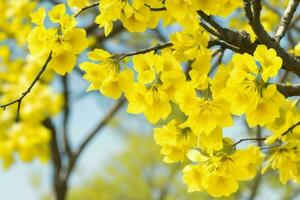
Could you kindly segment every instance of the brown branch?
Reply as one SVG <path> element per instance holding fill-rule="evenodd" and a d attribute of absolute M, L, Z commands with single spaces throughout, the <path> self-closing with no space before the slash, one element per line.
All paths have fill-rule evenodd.
<path fill-rule="evenodd" d="M 171 47 L 174 45 L 170 42 L 166 42 L 168 43 L 160 44 L 159 44 L 153 47 L 140 50 L 138 50 L 134 52 L 126 53 L 122 54 L 118 54 L 121 56 L 117 59 L 120 61 L 127 57 L 128 57 L 141 54 L 145 54 L 149 52 L 154 51 L 160 50 L 166 48 Z"/>
<path fill-rule="evenodd" d="M 217 31 L 212 28 L 205 23 L 201 22 L 200 23 L 200 24 L 206 31 L 212 35 L 217 37 L 221 37 L 221 34 Z"/>
<path fill-rule="evenodd" d="M 298 126 L 300 125 L 300 121 L 290 127 L 284 132 L 282 133 L 281 137 L 282 137 L 288 134 L 288 133 L 292 133 L 293 129 L 294 129 Z"/>
<path fill-rule="evenodd" d="M 63 122 L 63 139 L 65 150 L 68 155 L 71 155 L 71 150 L 70 143 L 68 135 L 69 113 L 70 115 L 70 104 L 69 93 L 68 76 L 66 75 L 62 77 L 63 90 L 64 104 L 64 114 L 62 124 Z"/>
<path fill-rule="evenodd" d="M 48 56 L 47 59 L 41 69 L 25 92 L 23 92 L 21 96 L 19 98 L 8 103 L 3 105 L 0 105 L 1 108 L 6 109 L 6 107 L 10 106 L 14 104 L 17 104 L 17 111 L 16 120 L 18 123 L 19 119 L 20 112 L 21 106 L 21 104 L 23 100 L 31 91 L 34 86 L 39 80 L 42 75 L 45 71 L 48 65 L 52 58 L 52 51 L 51 51 Z M 86 10 L 95 6 L 100 3 L 96 3 L 84 8 L 78 13 L 74 16 L 76 17 L 81 13 Z"/>
<path fill-rule="evenodd" d="M 76 17 L 78 16 L 85 11 L 91 8 L 99 6 L 99 2 L 92 4 L 83 8 L 77 13 L 73 16 Z"/>
<path fill-rule="evenodd" d="M 261 179 L 262 181 L 262 177 L 261 173 L 257 173 L 257 175 L 252 183 L 252 186 L 249 198 L 247 199 L 250 200 L 254 200 L 257 196 L 259 188 L 259 186 L 260 186 L 262 182 Z"/>
<path fill-rule="evenodd" d="M 245 138 L 241 139 L 232 145 L 232 146 L 236 146 L 241 143 L 247 141 L 263 141 L 267 139 L 266 137 L 256 137 L 254 138 Z"/>
<path fill-rule="evenodd" d="M 209 17 L 208 15 L 201 11 L 198 11 L 198 14 L 209 24 L 219 32 L 222 34 L 217 38 L 231 45 L 239 48 L 239 53 L 250 53 L 252 56 L 258 44 L 257 42 L 252 42 L 248 33 L 241 31 L 243 32 L 234 31 L 223 27 Z M 281 47 L 280 47 L 278 43 L 266 33 L 260 33 L 261 25 L 259 28 L 255 30 L 256 35 L 261 35 L 260 40 L 261 43 L 266 45 L 269 48 L 274 48 L 278 55 L 278 56 L 282 58 L 283 62 L 283 68 L 289 71 L 293 72 L 299 76 L 300 76 L 300 58 L 297 57 L 287 52 Z M 244 0 L 245 3 L 250 0 Z"/>
<path fill-rule="evenodd" d="M 277 83 L 276 86 L 277 86 L 277 90 L 286 97 L 299 96 L 300 96 L 300 84 L 288 85 L 280 83 Z"/>
<path fill-rule="evenodd" d="M 212 57 L 214 57 L 218 55 L 218 56 L 214 64 L 213 64 L 209 73 L 209 75 L 213 73 L 218 67 L 218 66 L 222 64 L 222 62 L 225 52 L 226 49 L 225 49 L 221 47 L 221 48 L 216 51 L 216 52 L 212 54 Z"/>
<path fill-rule="evenodd" d="M 170 47 L 174 46 L 173 45 L 173 43 L 169 42 L 167 42 L 163 44 L 159 44 L 153 47 L 148 48 L 140 50 L 135 51 L 133 52 L 121 54 L 118 55 L 121 56 L 117 59 L 120 61 L 127 57 L 133 56 L 136 55 L 145 54 L 152 51 L 155 51 Z M 211 48 L 213 46 L 219 46 L 223 49 L 229 49 L 236 52 L 241 52 L 238 48 L 227 43 L 219 40 L 213 39 L 214 40 L 210 40 L 208 45 L 207 48 Z"/>
<path fill-rule="evenodd" d="M 262 138 L 262 130 L 260 126 L 257 126 L 256 129 L 256 137 L 258 138 Z M 263 143 L 262 144 L 263 140 L 257 140 L 257 143 L 259 147 L 262 147 Z"/>
<path fill-rule="evenodd" d="M 82 153 L 91 141 L 92 141 L 102 128 L 106 126 L 108 122 L 112 119 L 119 110 L 125 103 L 125 98 L 121 98 L 112 108 L 93 130 L 91 131 L 83 141 L 76 152 L 72 155 L 70 159 L 68 168 L 66 174 L 65 180 L 67 181 L 73 169 L 76 164 L 76 162 Z"/>
<path fill-rule="evenodd" d="M 220 48 L 225 50 L 226 49 L 232 50 L 233 52 L 242 53 L 242 51 L 237 47 L 232 45 L 220 40 L 216 39 L 213 39 L 209 41 L 207 48 L 210 48 L 214 46 L 220 46 Z"/>
<path fill-rule="evenodd" d="M 279 27 L 274 38 L 277 42 L 281 42 L 280 41 L 284 36 L 291 22 L 295 12 L 299 4 L 300 0 L 290 0 L 288 5 L 284 12 L 284 13 L 281 19 Z"/>
<path fill-rule="evenodd" d="M 1 108 L 6 109 L 6 107 L 10 106 L 17 103 L 17 112 L 16 121 L 19 121 L 19 117 L 20 113 L 21 104 L 23 100 L 31 91 L 34 86 L 39 80 L 42 75 L 46 69 L 52 57 L 52 53 L 51 51 L 47 59 L 39 72 L 30 85 L 25 92 L 23 92 L 21 96 L 17 99 L 6 104 L 0 106 Z"/>
<path fill-rule="evenodd" d="M 202 11 L 200 10 L 196 12 L 198 13 L 198 15 L 204 20 L 208 23 L 220 33 L 220 34 L 224 34 L 226 31 L 223 27 L 218 24 L 218 23 L 211 19 L 211 17 Z"/>
<path fill-rule="evenodd" d="M 50 130 L 51 132 L 51 140 L 50 144 L 51 154 L 53 169 L 53 173 L 52 180 L 55 197 L 56 200 L 64 200 L 65 195 L 67 190 L 67 185 L 63 183 L 62 179 L 61 181 L 62 160 L 58 142 L 57 141 L 57 133 L 54 125 L 51 120 L 51 119 L 48 118 L 43 122 L 44 126 Z"/>
<path fill-rule="evenodd" d="M 264 28 L 261 22 L 260 17 L 261 11 L 262 9 L 261 0 L 253 0 L 255 1 L 249 0 L 243 0 L 244 4 L 245 17 L 246 16 L 248 20 L 248 22 L 249 24 L 256 35 L 260 42 L 267 45 L 268 46 L 275 46 L 273 39 L 267 32 Z M 277 46 L 278 46 L 277 42 L 276 45 Z M 251 17 L 250 15 L 251 13 Z"/>
<path fill-rule="evenodd" d="M 147 7 L 150 8 L 151 11 L 165 11 L 168 9 L 166 7 L 156 8 L 154 8 L 147 4 L 143 4 Z"/>

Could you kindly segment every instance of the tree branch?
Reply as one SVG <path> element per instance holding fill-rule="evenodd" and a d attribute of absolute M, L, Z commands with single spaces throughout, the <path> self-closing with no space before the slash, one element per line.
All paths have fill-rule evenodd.
<path fill-rule="evenodd" d="M 93 130 L 91 131 L 83 141 L 76 152 L 72 155 L 70 159 L 68 168 L 66 174 L 66 178 L 65 176 L 66 181 L 67 181 L 73 169 L 76 164 L 76 162 L 82 153 L 88 145 L 95 137 L 99 132 L 115 115 L 119 110 L 125 103 L 125 98 L 121 98 L 112 108 Z"/>
<path fill-rule="evenodd" d="M 21 104 L 23 100 L 31 91 L 34 86 L 39 80 L 42 75 L 46 69 L 52 57 L 52 53 L 51 51 L 47 59 L 39 72 L 35 78 L 25 92 L 23 92 L 21 96 L 19 98 L 8 103 L 0 106 L 1 108 L 6 109 L 6 107 L 10 106 L 17 103 L 17 114 L 16 119 L 17 123 L 19 121 L 19 117 L 20 113 Z"/>
<path fill-rule="evenodd" d="M 252 56 L 258 44 L 257 42 L 252 42 L 248 33 L 243 31 L 241 32 L 231 30 L 223 27 L 210 18 L 208 15 L 201 11 L 198 11 L 199 16 L 219 32 L 222 34 L 218 38 L 226 43 L 239 48 L 240 52 L 237 53 L 250 53 Z M 278 43 L 266 33 L 260 33 L 263 27 L 259 25 L 259 28 L 256 28 L 255 34 L 262 36 L 259 38 L 261 43 L 266 45 L 269 48 L 273 48 L 277 52 L 278 56 L 282 58 L 283 62 L 283 68 L 289 71 L 293 72 L 299 76 L 300 76 L 300 58 L 297 57 L 287 52 L 281 47 L 280 47 Z M 245 3 L 250 0 L 244 0 Z"/>
<path fill-rule="evenodd" d="M 263 141 L 267 139 L 266 137 L 256 137 L 254 138 L 245 138 L 241 139 L 232 145 L 232 146 L 236 146 L 241 143 L 247 141 Z"/>
<path fill-rule="evenodd" d="M 64 108 L 63 125 L 63 138 L 65 150 L 68 155 L 71 155 L 71 149 L 69 141 L 68 132 L 69 117 L 70 111 L 70 104 L 69 93 L 68 76 L 66 75 L 62 77 L 63 88 L 64 104 Z"/>
<path fill-rule="evenodd" d="M 288 5 L 284 12 L 284 13 L 281 19 L 279 27 L 274 38 L 278 43 L 283 38 L 291 22 L 295 12 L 299 4 L 300 0 L 290 0 Z"/>
<path fill-rule="evenodd" d="M 83 8 L 77 13 L 73 16 L 76 17 L 78 16 L 85 11 L 91 8 L 99 6 L 99 2 L 92 4 Z"/>
<path fill-rule="evenodd" d="M 284 132 L 282 133 L 281 137 L 285 136 L 286 135 L 291 132 L 292 134 L 293 129 L 294 129 L 298 126 L 300 125 L 300 121 L 290 127 Z"/>
<path fill-rule="evenodd" d="M 48 65 L 52 58 L 52 51 L 51 51 L 48 56 L 48 57 L 46 61 L 39 72 L 36 76 L 32 83 L 30 85 L 25 92 L 23 92 L 21 96 L 19 98 L 8 103 L 3 105 L 0 105 L 1 108 L 6 109 L 6 107 L 10 106 L 17 103 L 17 111 L 16 120 L 18 123 L 19 119 L 20 112 L 22 100 L 29 94 L 34 86 L 39 80 L 42 75 L 45 71 Z M 97 4 L 100 5 L 98 4 L 100 3 L 96 3 L 84 8 L 78 13 L 74 16 L 76 17 L 84 11 L 90 8 L 97 6 Z"/>
<path fill-rule="evenodd" d="M 152 51 L 155 51 L 170 47 L 171 47 L 174 45 L 170 42 L 166 42 L 168 43 L 160 44 L 159 44 L 153 47 L 140 50 L 136 50 L 138 51 L 128 53 L 120 54 L 120 57 L 117 59 L 120 61 L 127 57 L 128 57 L 141 54 L 145 54 Z"/>
<path fill-rule="evenodd" d="M 288 85 L 280 83 L 277 83 L 276 85 L 279 92 L 285 96 L 285 97 L 300 96 L 300 84 Z"/>
<path fill-rule="evenodd" d="M 52 123 L 51 119 L 48 118 L 43 122 L 44 126 L 50 130 L 51 132 L 51 136 L 52 136 L 50 144 L 52 162 L 53 166 L 53 174 L 52 179 L 53 187 L 55 195 L 55 199 L 58 200 L 63 200 L 64 198 L 67 187 L 67 185 L 66 184 L 62 184 L 63 182 L 61 179 L 62 161 L 61 154 L 59 149 L 59 145 L 57 141 L 57 133 L 53 123 Z"/>
<path fill-rule="evenodd" d="M 248 199 L 249 200 L 254 200 L 257 196 L 259 188 L 260 184 L 261 186 L 261 181 L 262 177 L 261 173 L 257 173 L 257 174 L 253 182 L 252 181 L 252 185 L 250 195 Z"/>

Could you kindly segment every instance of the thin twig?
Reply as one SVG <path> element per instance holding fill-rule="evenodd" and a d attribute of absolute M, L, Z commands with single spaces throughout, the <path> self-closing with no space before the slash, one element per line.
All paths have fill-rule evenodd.
<path fill-rule="evenodd" d="M 99 2 L 92 4 L 83 8 L 77 13 L 73 16 L 76 17 L 78 16 L 85 11 L 91 8 L 99 6 Z"/>
<path fill-rule="evenodd" d="M 120 56 L 118 60 L 120 61 L 127 57 L 128 57 L 141 54 L 145 54 L 152 51 L 155 51 L 170 47 L 171 47 L 174 45 L 170 42 L 166 42 L 168 43 L 160 44 L 159 44 L 153 47 L 140 50 L 136 50 L 138 51 L 128 53 L 120 54 Z"/>
<path fill-rule="evenodd" d="M 256 137 L 254 138 L 245 138 L 241 139 L 232 145 L 232 146 L 236 146 L 241 143 L 245 141 L 263 141 L 267 139 L 266 137 Z"/>
<path fill-rule="evenodd" d="M 6 107 L 10 106 L 17 103 L 17 114 L 16 119 L 17 123 L 19 121 L 19 117 L 20 113 L 21 104 L 23 100 L 31 91 L 34 86 L 39 80 L 42 75 L 46 69 L 52 57 L 52 53 L 51 51 L 47 59 L 39 72 L 33 81 L 30 85 L 25 92 L 23 92 L 21 96 L 17 99 L 6 104 L 0 106 L 1 108 L 6 109 Z"/>
<path fill-rule="evenodd" d="M 288 133 L 292 133 L 293 129 L 294 129 L 298 126 L 300 125 L 300 121 L 290 127 L 284 132 L 282 133 L 281 137 L 282 137 L 288 134 Z"/>

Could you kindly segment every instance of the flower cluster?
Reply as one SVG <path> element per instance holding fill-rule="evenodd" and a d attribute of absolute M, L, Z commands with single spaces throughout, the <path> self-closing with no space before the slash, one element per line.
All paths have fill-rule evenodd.
<path fill-rule="evenodd" d="M 264 173 L 270 168 L 278 170 L 280 181 L 285 184 L 290 180 L 300 183 L 300 112 L 297 108 L 298 101 L 287 100 L 279 91 L 275 83 L 283 64 L 280 51 L 273 49 L 274 45 L 264 45 L 263 41 L 256 41 L 255 34 L 243 20 L 229 19 L 228 24 L 239 29 L 243 28 L 250 33 L 252 43 L 250 52 L 228 43 L 225 39 L 229 35 L 221 35 L 227 30 L 213 23 L 209 16 L 227 17 L 233 13 L 239 16 L 242 1 L 226 0 L 105 0 L 98 1 L 86 0 L 69 0 L 65 3 L 55 5 L 47 11 L 44 7 L 37 8 L 37 3 L 26 0 L 21 0 L 17 6 L 11 6 L 13 0 L 0 0 L 0 47 L 0 106 L 7 109 L 0 111 L 0 157 L 5 167 L 9 167 L 13 162 L 16 153 L 25 163 L 37 158 L 44 162 L 49 158 L 49 143 L 51 139 L 51 130 L 46 128 L 49 119 L 59 113 L 63 105 L 62 95 L 52 91 L 51 86 L 54 75 L 65 75 L 73 70 L 79 57 L 89 45 L 87 35 L 95 32 L 93 23 L 85 29 L 77 27 L 77 17 L 89 8 L 98 7 L 99 12 L 93 21 L 102 29 L 106 37 L 113 31 L 114 23 L 119 22 L 130 32 L 143 32 L 161 26 L 178 25 L 183 29 L 175 28 L 169 36 L 170 42 L 134 52 L 114 54 L 100 48 L 89 49 L 88 60 L 78 65 L 84 72 L 83 78 L 89 83 L 88 91 L 97 90 L 103 95 L 116 100 L 121 98 L 127 100 L 127 112 L 136 115 L 143 114 L 150 123 L 156 126 L 154 130 L 154 140 L 160 147 L 164 162 L 169 163 L 183 162 L 183 179 L 189 192 L 205 191 L 214 197 L 229 196 L 238 190 L 239 182 L 252 180 L 263 165 L 264 157 L 267 161 L 262 171 Z M 244 119 L 248 127 L 263 127 L 270 135 L 241 140 L 236 142 L 226 136 L 224 129 L 234 125 L 236 118 Z M 263 11 L 260 18 L 267 31 L 272 31 L 279 21 L 279 17 L 271 10 Z M 17 58 L 9 52 L 14 50 L 9 46 L 11 38 L 15 38 L 19 47 L 28 46 L 29 54 L 25 59 Z M 239 142 L 260 140 L 259 147 L 249 146 L 243 149 L 238 148 Z M 226 48 L 245 54 L 226 54 L 227 64 L 221 62 Z M 300 44 L 290 51 L 297 56 L 300 55 Z M 288 4 L 286 0 L 275 1 L 270 3 L 280 6 Z M 216 45 L 222 46 L 217 50 L 211 47 Z M 262 145 L 273 145 L 261 149 Z M 21 100 L 16 99 L 16 95 L 21 96 Z M 267 150 L 265 154 L 261 153 L 263 149 Z M 73 9 L 77 14 L 71 13 Z M 215 58 L 220 54 L 220 59 Z"/>
<path fill-rule="evenodd" d="M 33 24 L 34 22 L 37 26 L 31 32 L 28 37 L 28 46 L 31 54 L 38 57 L 47 57 L 51 52 L 51 60 L 49 64 L 49 68 L 53 68 L 56 73 L 63 75 L 73 69 L 76 63 L 76 56 L 80 53 L 87 47 L 88 43 L 85 30 L 80 28 L 75 27 L 76 23 L 76 19 L 72 16 L 67 14 L 65 4 L 60 4 L 55 6 L 50 10 L 48 14 L 51 22 L 57 25 L 56 27 L 48 28 L 44 27 L 44 21 L 46 16 L 45 9 L 41 8 L 37 11 L 31 15 Z"/>

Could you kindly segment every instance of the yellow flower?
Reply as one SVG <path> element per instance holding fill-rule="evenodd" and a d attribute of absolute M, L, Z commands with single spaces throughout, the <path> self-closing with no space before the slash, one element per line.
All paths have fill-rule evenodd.
<path fill-rule="evenodd" d="M 294 50 L 292 50 L 293 53 L 298 56 L 300 55 L 300 43 L 298 43 L 294 48 Z"/>
<path fill-rule="evenodd" d="M 66 13 L 66 9 L 65 4 L 60 4 L 53 6 L 51 10 L 50 10 L 48 14 L 49 16 L 49 20 L 50 18 L 51 22 L 55 23 L 59 23 L 62 18 L 65 14 Z"/>
<path fill-rule="evenodd" d="M 54 40 L 51 47 L 50 47 L 52 51 L 52 55 L 53 55 L 51 60 L 49 63 L 49 67 L 54 69 L 56 73 L 63 75 L 66 73 L 71 71 L 74 67 L 76 63 L 76 55 L 78 54 L 86 48 L 88 42 L 86 38 L 86 33 L 84 29 L 74 28 L 73 28 L 62 36 L 58 35 L 54 36 Z"/>
<path fill-rule="evenodd" d="M 75 7 L 80 9 L 85 7 L 89 5 L 90 4 L 89 0 L 68 0 L 67 2 L 70 7 Z"/>
<path fill-rule="evenodd" d="M 100 15 L 97 15 L 96 22 L 101 28 L 104 27 L 104 31 L 106 36 L 110 33 L 113 27 L 113 22 L 119 19 L 123 24 L 125 28 L 132 32 L 144 32 L 148 28 L 155 28 L 159 21 L 159 13 L 153 13 L 150 11 L 149 4 L 145 4 L 146 2 L 139 0 L 135 0 L 131 1 L 127 0 L 123 1 L 124 0 L 102 0 L 99 4 Z"/>
<path fill-rule="evenodd" d="M 20 124 L 15 124 L 10 130 L 11 135 L 11 139 L 14 147 L 18 152 L 21 160 L 25 162 L 29 162 L 33 160 L 33 159 L 37 157 L 38 158 L 43 162 L 47 162 L 50 157 L 50 153 L 48 147 L 48 145 L 51 139 L 51 136 L 50 131 L 41 125 L 37 124 L 23 123 L 18 123 Z"/>
<path fill-rule="evenodd" d="M 193 60 L 199 56 L 207 54 L 207 47 L 209 39 L 209 36 L 207 32 L 206 32 L 201 28 L 199 28 L 199 29 L 191 33 L 191 32 L 184 31 L 180 32 L 177 32 L 171 35 L 170 38 L 173 44 L 173 48 L 174 50 L 173 52 L 176 57 L 181 60 Z"/>
<path fill-rule="evenodd" d="M 270 166 L 272 169 L 278 169 L 279 171 L 280 181 L 284 184 L 286 184 L 288 180 L 293 180 L 298 182 L 299 184 L 300 180 L 300 163 L 299 150 L 300 144 L 299 140 L 292 140 L 277 148 L 276 149 L 275 151 L 268 160 L 267 164 L 262 171 L 262 173 L 265 173 Z"/>
<path fill-rule="evenodd" d="M 278 116 L 279 118 L 279 108 L 284 104 L 285 100 L 285 99 L 282 94 L 278 92 L 275 85 L 268 85 L 262 92 L 262 97 L 259 96 L 257 103 L 253 108 L 249 107 L 248 107 L 246 111 L 247 121 L 250 127 L 252 127 L 256 125 L 264 126 L 266 123 L 274 121 Z"/>
<path fill-rule="evenodd" d="M 224 196 L 227 197 L 233 193 L 236 192 L 239 186 L 237 181 L 244 181 L 252 179 L 256 173 L 257 167 L 261 164 L 263 156 L 260 151 L 257 147 L 251 146 L 244 150 L 237 150 L 234 152 L 228 151 L 224 146 L 224 150 L 221 150 L 222 153 L 217 152 L 213 155 L 208 157 L 195 150 L 189 150 L 188 156 L 192 161 L 198 163 L 195 165 L 188 165 L 184 168 L 183 173 L 183 179 L 185 183 L 188 187 L 189 192 L 205 190 L 213 197 L 220 197 Z"/>
<path fill-rule="evenodd" d="M 184 112 L 188 115 L 188 119 L 186 123 L 190 125 L 195 133 L 199 134 L 203 132 L 207 134 L 210 134 L 217 126 L 222 127 L 227 127 L 232 125 L 233 124 L 231 115 L 230 114 L 229 105 L 226 101 L 221 98 L 216 98 L 218 99 L 199 99 L 197 103 L 198 104 L 193 105 L 193 111 L 188 113 Z"/>
<path fill-rule="evenodd" d="M 277 91 L 276 86 L 268 82 L 270 76 L 275 76 L 278 72 L 278 70 L 281 65 L 281 59 L 277 57 L 274 50 L 268 50 L 263 46 L 258 46 L 255 52 L 255 58 L 248 54 L 239 55 L 241 54 L 234 55 L 232 60 L 233 66 L 230 76 L 226 84 L 226 88 L 224 88 L 222 92 L 225 98 L 232 102 L 231 107 L 231 112 L 237 115 L 241 115 L 245 112 L 247 121 L 250 127 L 258 125 L 262 126 L 275 120 L 279 115 L 279 108 L 283 105 L 285 100 L 283 95 Z M 269 70 L 268 66 L 273 66 L 270 68 L 277 68 L 275 71 Z M 265 57 L 260 52 L 265 52 L 269 56 Z M 257 66 L 257 61 L 261 64 Z"/>
<path fill-rule="evenodd" d="M 10 140 L 6 140 L 4 141 L 0 141 L 0 157 L 2 161 L 2 165 L 4 169 L 8 169 L 10 167 L 14 160 L 14 156 L 13 155 L 14 151 L 12 142 Z"/>
<path fill-rule="evenodd" d="M 124 7 L 125 3 L 119 0 L 101 0 L 100 4 L 99 2 L 99 7 L 100 15 L 97 16 L 95 22 L 98 24 L 100 28 L 104 27 L 104 32 L 107 37 L 112 30 L 113 28 L 113 21 L 114 21 L 120 18 L 122 9 Z"/>
<path fill-rule="evenodd" d="M 196 10 L 192 5 L 190 1 L 180 0 L 173 1 L 171 0 L 166 0 L 165 4 L 170 15 L 177 19 L 178 20 L 183 20 L 189 13 L 197 11 Z"/>
<path fill-rule="evenodd" d="M 272 135 L 268 137 L 266 141 L 264 142 L 267 144 L 272 144 L 277 140 L 279 139 L 283 141 L 287 141 L 291 139 L 300 139 L 300 127 L 298 126 L 293 129 L 292 134 L 286 134 L 286 135 L 282 137 L 282 133 L 283 133 L 296 123 L 300 121 L 300 113 L 298 107 L 296 106 L 297 102 L 296 100 L 292 101 L 293 100 L 286 100 L 284 104 L 280 109 L 279 112 L 280 112 L 279 116 L 276 120 L 271 123 L 268 123 L 266 127 L 267 129 L 272 131 Z"/>
<path fill-rule="evenodd" d="M 85 62 L 80 64 L 80 68 L 84 70 L 86 73 L 83 77 L 91 83 L 87 91 L 94 90 L 98 90 L 106 96 L 116 99 L 120 98 L 123 92 L 132 89 L 133 85 L 134 74 L 130 69 L 126 69 L 122 71 L 118 60 L 115 59 L 113 55 L 101 49 L 96 49 L 88 54 L 90 59 L 96 62 Z"/>
<path fill-rule="evenodd" d="M 123 23 L 124 27 L 125 27 L 131 32 L 144 32 L 146 29 L 148 24 L 151 19 L 151 13 L 149 8 L 143 5 L 139 6 L 130 5 L 128 2 L 124 7 L 122 12 L 120 18 Z"/>
<path fill-rule="evenodd" d="M 190 127 L 187 127 L 175 120 L 173 120 L 161 128 L 155 128 L 154 131 L 154 137 L 156 142 L 160 147 L 161 145 L 161 151 L 160 151 L 164 156 L 164 162 L 169 163 L 177 162 L 180 161 L 184 161 L 187 152 L 196 142 L 196 137 L 192 132 Z"/>
<path fill-rule="evenodd" d="M 155 123 L 159 121 L 161 119 L 166 119 L 166 118 L 171 112 L 171 108 L 170 99 L 167 93 L 163 90 L 161 85 L 155 83 L 148 86 L 144 86 L 144 85 L 140 83 L 136 83 L 134 87 L 131 91 L 126 92 L 126 97 L 129 103 L 128 102 L 128 107 L 127 112 L 134 114 L 138 114 L 143 112 L 148 121 L 154 124 Z"/>
<path fill-rule="evenodd" d="M 76 22 L 75 18 L 65 13 L 66 12 L 66 8 L 64 4 L 60 4 L 55 6 L 50 10 L 48 14 L 52 22 L 61 24 L 59 28 L 45 28 L 43 25 L 44 16 L 45 14 L 43 9 L 39 9 L 36 13 L 32 14 L 32 19 L 38 26 L 34 28 L 31 32 L 28 37 L 28 46 L 31 54 L 42 59 L 46 59 L 50 52 L 52 53 L 52 57 L 49 63 L 49 68 L 53 68 L 56 73 L 63 75 L 73 69 L 76 63 L 76 55 L 80 54 L 88 45 L 88 41 L 86 37 L 86 33 L 84 29 L 75 28 Z"/>
<path fill-rule="evenodd" d="M 132 58 L 134 68 L 138 73 L 138 75 L 137 80 L 142 83 L 148 83 L 152 82 L 155 78 L 156 70 L 158 69 L 155 69 L 159 61 L 159 56 L 155 55 L 154 52 L 151 52 L 146 54 L 133 56 L 133 60 Z"/>
<path fill-rule="evenodd" d="M 100 89 L 101 92 L 106 96 L 116 99 L 120 98 L 120 97 L 123 92 L 128 90 L 132 88 L 133 77 L 133 73 L 131 70 L 127 69 L 125 69 L 117 75 L 113 76 L 109 76 L 104 80 Z"/>
<path fill-rule="evenodd" d="M 41 7 L 43 8 L 39 8 L 36 12 L 30 14 L 33 24 L 34 23 L 39 26 L 43 26 L 44 25 L 44 21 L 46 16 L 45 8 Z"/>
<path fill-rule="evenodd" d="M 282 60 L 279 56 L 278 58 L 276 51 L 273 49 L 266 49 L 268 48 L 264 45 L 258 45 L 255 52 L 254 53 L 254 58 L 260 63 L 262 68 L 262 72 L 261 75 L 263 80 L 266 81 L 270 78 L 276 76 L 278 72 L 282 65 Z"/>
<path fill-rule="evenodd" d="M 169 51 L 165 50 L 159 55 L 155 55 L 151 52 L 146 54 L 134 56 L 133 59 L 134 68 L 138 73 L 137 77 L 138 81 L 135 86 L 131 91 L 126 92 L 126 97 L 129 102 L 127 112 L 134 114 L 144 113 L 146 117 L 151 123 L 155 123 L 161 119 L 165 119 L 170 114 L 171 110 L 171 101 L 175 99 L 175 94 L 178 88 L 182 86 L 185 82 L 185 76 L 181 69 L 181 65 Z"/>
<path fill-rule="evenodd" d="M 200 134 L 198 137 L 198 144 L 197 144 L 201 149 L 202 150 L 206 152 L 210 155 L 213 155 L 216 151 L 220 151 L 223 147 L 223 138 L 222 129 L 219 127 L 217 127 L 208 135 L 204 133 Z"/>

